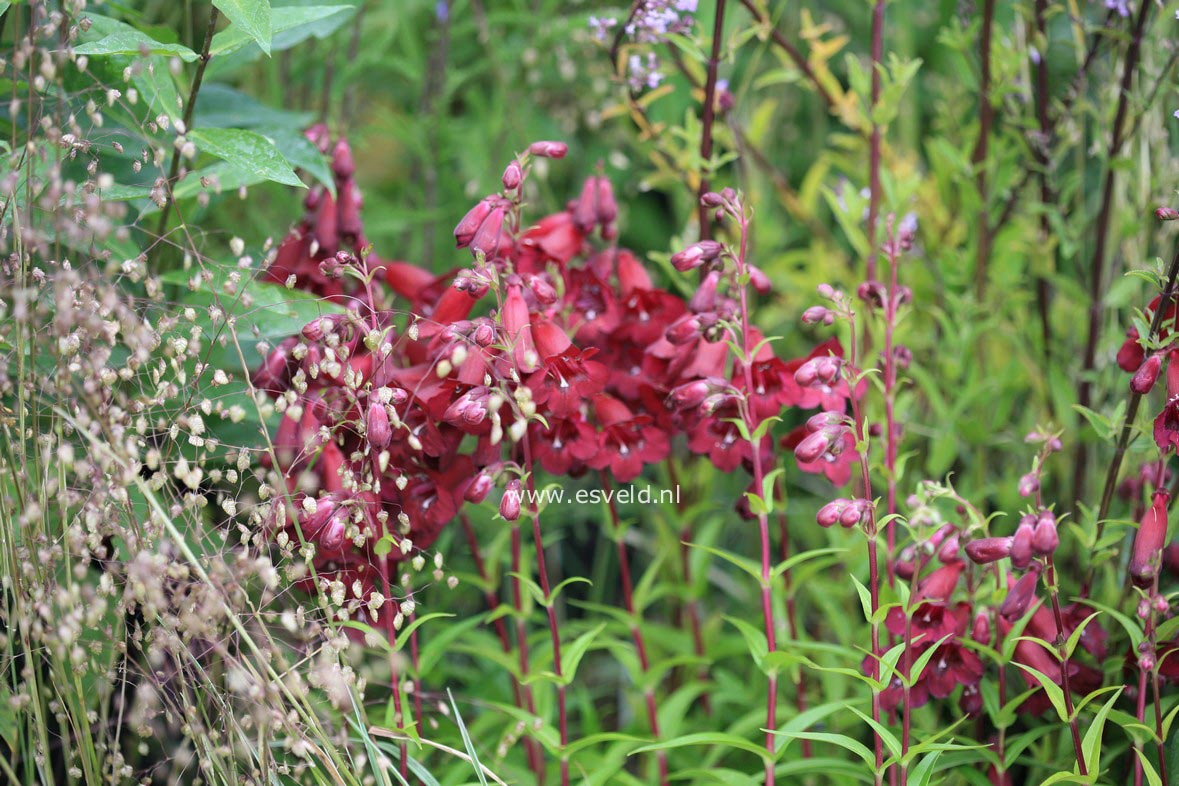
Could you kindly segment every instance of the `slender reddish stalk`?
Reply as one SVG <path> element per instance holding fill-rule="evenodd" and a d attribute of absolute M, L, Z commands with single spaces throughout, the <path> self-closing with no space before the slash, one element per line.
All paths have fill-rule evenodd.
<path fill-rule="evenodd" d="M 726 0 L 716 0 L 713 32 L 705 86 L 701 120 L 700 156 L 702 169 L 700 175 L 697 197 L 698 201 L 699 234 L 701 239 L 709 239 L 711 235 L 710 209 L 699 200 L 709 189 L 709 168 L 712 155 L 713 137 L 712 131 L 715 117 L 715 100 L 718 64 L 719 64 Z"/>
<path fill-rule="evenodd" d="M 1125 123 L 1129 108 L 1130 93 L 1138 61 L 1144 31 L 1153 1 L 1141 0 L 1124 64 L 1117 104 L 1106 159 L 1106 169 L 1100 205 L 1096 220 L 1094 247 L 1090 265 L 1088 330 L 1078 397 L 1078 406 L 1088 409 L 1092 404 L 1092 373 L 1095 368 L 1097 348 L 1105 303 L 1105 285 L 1107 244 L 1113 204 L 1113 191 L 1116 174 L 1115 163 L 1125 140 Z M 1088 444 L 1081 440 L 1078 445 L 1073 478 L 1074 510 L 1085 485 L 1089 456 Z"/>
<path fill-rule="evenodd" d="M 607 501 L 617 553 L 625 608 L 631 618 L 630 627 L 631 636 L 634 643 L 644 681 L 644 699 L 650 730 L 656 741 L 660 740 L 660 734 L 656 702 L 653 688 L 646 679 L 650 669 L 648 652 L 642 630 L 642 613 L 634 606 L 632 576 L 627 552 L 623 537 L 623 529 L 614 498 L 610 493 L 611 485 L 607 473 L 603 470 L 600 474 L 603 490 L 607 492 Z M 660 749 L 657 753 L 657 760 L 660 785 L 666 786 L 668 782 L 668 765 L 666 752 Z"/>
<path fill-rule="evenodd" d="M 887 480 L 886 505 L 887 515 L 892 516 L 898 512 L 898 485 L 896 473 L 900 435 L 900 427 L 895 418 L 897 375 L 895 333 L 900 296 L 898 282 L 898 244 L 893 238 L 887 244 L 887 255 L 890 279 L 884 305 L 885 321 L 883 363 L 883 394 L 886 421 L 885 444 L 885 461 Z M 887 551 L 886 569 L 889 586 L 895 585 L 896 521 L 890 519 L 886 525 Z"/>
<path fill-rule="evenodd" d="M 867 236 L 868 256 L 866 270 L 866 279 L 871 280 L 876 279 L 877 253 L 877 225 L 880 213 L 881 185 L 882 130 L 877 122 L 872 119 L 869 146 L 869 209 L 867 221 Z M 871 108 L 874 113 L 881 99 L 882 83 L 880 70 L 883 58 L 883 38 L 885 7 L 885 0 L 876 0 L 873 8 L 871 37 Z"/>
<path fill-rule="evenodd" d="M 870 618 L 871 636 L 871 656 L 869 660 L 869 676 L 879 680 L 880 668 L 880 628 L 877 617 L 880 584 L 878 564 L 876 507 L 869 505 L 869 520 L 865 527 L 869 566 Z M 849 399 L 852 408 L 856 442 L 866 441 L 866 425 L 862 408 L 854 392 L 856 386 L 853 380 L 850 384 L 852 391 Z M 875 779 L 877 786 L 882 783 L 883 758 L 883 740 L 874 727 L 873 734 L 875 761 Z M 858 367 L 858 349 L 854 314 L 849 319 L 849 363 L 853 373 Z M 867 455 L 861 454 L 858 461 L 861 473 L 861 481 L 865 499 L 872 500 L 870 475 Z M 871 707 L 872 718 L 878 725 L 881 719 L 881 691 L 873 686 Z"/>
<path fill-rule="evenodd" d="M 564 750 L 568 743 L 567 698 L 567 686 L 565 685 L 561 657 L 559 626 L 556 614 L 555 599 L 551 597 L 551 586 L 548 574 L 537 500 L 538 494 L 535 485 L 535 472 L 529 436 L 526 431 L 521 443 L 523 448 L 529 515 L 532 520 L 533 536 L 541 591 L 546 599 L 545 607 L 550 633 L 553 655 L 553 667 L 557 682 L 559 739 L 562 749 L 560 764 L 561 786 L 569 786 L 569 762 Z"/>
<path fill-rule="evenodd" d="M 987 278 L 987 271 L 992 242 L 989 221 L 989 189 L 987 165 L 989 142 L 994 113 L 991 97 L 991 47 L 995 0 L 984 0 L 980 40 L 979 134 L 972 156 L 972 163 L 976 169 L 976 185 L 980 202 L 980 214 L 975 276 L 976 297 L 980 300 L 984 297 Z"/>
<path fill-rule="evenodd" d="M 910 683 L 912 666 L 912 609 L 906 609 L 904 638 L 903 667 L 904 678 L 903 683 L 902 733 L 901 746 L 902 762 L 900 766 L 899 781 L 902 786 L 906 786 L 908 774 L 908 765 L 902 761 L 909 751 L 911 739 L 911 687 Z M 915 570 L 911 579 L 910 598 L 915 597 L 920 570 Z"/>
<path fill-rule="evenodd" d="M 763 500 L 763 505 L 757 516 L 759 529 L 761 560 L 761 603 L 768 653 L 777 650 L 771 590 L 772 559 L 767 508 L 769 500 Z M 765 765 L 765 785 L 772 786 L 776 782 L 773 759 L 776 723 L 777 676 L 773 672 L 767 676 L 767 697 L 765 746 L 769 756 Z M 743 355 L 740 363 L 746 391 L 753 392 L 752 360 L 755 349 L 751 340 L 747 284 L 738 287 L 741 322 Z M 759 495 L 764 487 L 764 472 L 761 453 L 762 438 L 753 436 L 759 425 L 747 399 L 742 406 L 742 413 L 752 442 L 751 446 L 754 488 Z M 737 273 L 739 278 L 745 278 L 749 222 L 745 207 L 741 205 L 738 219 L 740 227 L 740 247 L 737 259 Z"/>
<path fill-rule="evenodd" d="M 1056 202 L 1049 183 L 1048 158 L 1052 135 L 1052 127 L 1049 120 L 1049 106 L 1050 102 L 1047 55 L 1046 51 L 1041 53 L 1035 69 L 1035 101 L 1037 120 L 1040 132 L 1040 138 L 1033 148 L 1037 164 L 1041 204 L 1044 209 L 1040 211 L 1040 240 L 1046 243 L 1052 234 L 1047 208 Z M 1051 359 L 1051 335 L 1050 314 L 1051 286 L 1043 275 L 1036 277 L 1036 292 L 1045 360 Z M 1048 38 L 1046 17 L 1049 0 L 1035 0 L 1034 18 L 1036 31 L 1046 50 Z"/>
<path fill-rule="evenodd" d="M 522 542 L 520 526 L 513 522 L 510 536 L 512 576 L 511 587 L 512 601 L 515 614 L 515 630 L 518 653 L 518 663 L 522 680 L 526 681 L 529 674 L 529 653 L 527 641 L 527 628 L 523 605 L 522 582 Z M 534 754 L 530 755 L 530 762 L 539 784 L 544 782 L 544 765 L 538 748 Z M 523 699 L 525 709 L 534 716 L 536 712 L 531 687 L 523 682 L 520 686 L 520 692 Z"/>
<path fill-rule="evenodd" d="M 1058 656 L 1061 662 L 1062 684 L 1065 705 L 1079 774 L 1085 777 L 1088 773 L 1083 752 L 1080 733 L 1072 698 L 1069 681 L 1070 661 L 1066 647 L 1063 619 L 1060 607 L 1056 573 L 1053 557 L 1049 554 L 1046 559 L 1046 579 L 1057 631 L 1055 642 Z"/>
<path fill-rule="evenodd" d="M 789 561 L 791 554 L 788 517 L 785 508 L 786 497 L 783 476 L 779 475 L 776 485 L 776 491 L 780 505 L 779 514 L 780 559 L 784 562 Z M 800 630 L 797 622 L 796 605 L 794 594 L 793 578 L 790 570 L 784 570 L 783 575 L 787 631 L 792 641 L 798 641 L 800 637 Z M 801 716 L 807 709 L 805 673 L 799 668 L 795 682 L 795 701 L 797 714 Z M 810 739 L 802 740 L 801 750 L 804 759 L 812 756 L 812 745 Z"/>

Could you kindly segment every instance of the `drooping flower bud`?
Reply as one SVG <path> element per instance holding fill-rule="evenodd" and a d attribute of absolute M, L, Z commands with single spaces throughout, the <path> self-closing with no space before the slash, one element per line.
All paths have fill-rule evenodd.
<path fill-rule="evenodd" d="M 1164 206 L 1156 209 L 1155 211 L 1155 215 L 1159 220 L 1168 221 L 1179 219 L 1179 210 L 1169 207 Z"/>
<path fill-rule="evenodd" d="M 669 343 L 678 346 L 682 346 L 696 341 L 703 335 L 703 325 L 699 315 L 687 314 L 675 321 L 665 332 L 665 337 Z"/>
<path fill-rule="evenodd" d="M 331 167 L 334 175 L 340 180 L 346 180 L 351 178 L 355 172 L 355 166 L 351 150 L 349 145 L 345 139 L 341 138 L 336 143 L 333 151 L 333 155 Z"/>
<path fill-rule="evenodd" d="M 386 408 L 380 401 L 374 400 L 369 404 L 365 420 L 367 439 L 378 450 L 388 447 L 392 440 L 392 432 Z"/>
<path fill-rule="evenodd" d="M 317 534 L 317 539 L 321 548 L 325 551 L 333 552 L 341 549 L 345 543 L 347 522 L 345 512 L 341 509 L 331 516 L 323 527 Z"/>
<path fill-rule="evenodd" d="M 508 521 L 515 521 L 519 519 L 521 508 L 521 482 L 517 479 L 513 479 L 507 485 L 501 500 L 499 510 L 501 517 Z"/>
<path fill-rule="evenodd" d="M 699 267 L 718 258 L 724 247 L 718 242 L 711 240 L 702 240 L 673 255 L 670 260 L 673 266 L 680 272 L 685 272 Z"/>
<path fill-rule="evenodd" d="M 1032 548 L 1035 556 L 1047 556 L 1054 553 L 1059 543 L 1059 538 L 1055 516 L 1049 511 L 1045 510 L 1040 514 L 1034 527 L 1032 538 Z"/>
<path fill-rule="evenodd" d="M 766 295 L 772 291 L 772 283 L 768 276 L 759 268 L 753 265 L 746 264 L 746 268 L 749 274 L 750 282 L 757 294 Z"/>
<path fill-rule="evenodd" d="M 550 282 L 543 277 L 539 276 L 531 276 L 528 281 L 530 289 L 538 301 L 543 305 L 550 305 L 556 302 L 558 295 L 557 291 Z"/>
<path fill-rule="evenodd" d="M 968 557 L 977 564 L 988 564 L 1007 557 L 1011 554 L 1012 537 L 991 537 L 971 541 L 966 545 L 965 550 Z"/>
<path fill-rule="evenodd" d="M 556 159 L 560 159 L 565 157 L 568 151 L 568 147 L 564 142 L 550 141 L 539 141 L 531 144 L 529 148 L 529 153 L 534 156 Z"/>
<path fill-rule="evenodd" d="M 1160 564 L 1167 531 L 1167 508 L 1170 494 L 1165 490 L 1160 489 L 1154 493 L 1152 506 L 1142 518 L 1134 540 L 1128 569 L 1133 583 L 1139 587 L 1149 587 L 1153 582 Z"/>
<path fill-rule="evenodd" d="M 961 562 L 960 549 L 960 540 L 958 535 L 954 534 L 945 540 L 938 549 L 937 554 L 938 560 L 946 564 L 950 563 Z"/>
<path fill-rule="evenodd" d="M 478 231 L 494 208 L 495 200 L 489 197 L 482 200 L 470 209 L 454 230 L 457 248 L 462 248 L 470 245 Z"/>
<path fill-rule="evenodd" d="M 808 308 L 802 313 L 801 321 L 805 324 L 817 324 L 821 323 L 831 325 L 834 321 L 834 314 L 828 308 L 817 305 Z"/>
<path fill-rule="evenodd" d="M 794 451 L 797 460 L 804 463 L 811 463 L 818 460 L 829 451 L 833 443 L 830 433 L 826 430 L 814 432 L 802 440 L 797 446 Z"/>
<path fill-rule="evenodd" d="M 846 528 L 854 527 L 864 521 L 869 517 L 871 509 L 871 503 L 863 499 L 850 499 L 838 498 L 824 505 L 817 513 L 816 520 L 820 526 L 829 527 L 837 523 Z"/>
<path fill-rule="evenodd" d="M 1023 616 L 1034 599 L 1039 577 L 1039 570 L 1031 570 L 1026 573 L 1010 588 L 1007 596 L 1000 608 L 1000 614 L 1006 619 L 1013 622 Z"/>
<path fill-rule="evenodd" d="M 473 504 L 478 504 L 484 501 L 488 495 L 494 484 L 491 475 L 486 472 L 481 472 L 474 477 L 464 493 L 464 498 Z"/>
<path fill-rule="evenodd" d="M 678 386 L 669 393 L 666 399 L 666 404 L 669 409 L 675 410 L 696 408 L 710 395 L 716 392 L 716 387 L 707 380 L 695 380 Z"/>
<path fill-rule="evenodd" d="M 1131 379 L 1130 388 L 1133 393 L 1140 395 L 1147 395 L 1155 384 L 1160 372 L 1162 360 L 1161 355 L 1157 353 L 1147 357 L 1135 373 Z"/>
<path fill-rule="evenodd" d="M 1020 496 L 1025 497 L 1029 497 L 1040 489 L 1040 481 L 1039 476 L 1035 473 L 1027 473 L 1020 478 L 1018 489 Z"/>

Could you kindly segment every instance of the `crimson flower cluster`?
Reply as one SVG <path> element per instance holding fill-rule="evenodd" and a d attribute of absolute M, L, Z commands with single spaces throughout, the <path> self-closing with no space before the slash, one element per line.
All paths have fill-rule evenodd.
<path fill-rule="evenodd" d="M 277 462 L 297 515 L 279 515 L 275 527 L 281 538 L 315 543 L 314 564 L 321 579 L 344 593 L 356 614 L 364 613 L 393 562 L 426 549 L 466 502 L 481 503 L 497 486 L 505 489 L 500 511 L 507 520 L 519 516 L 520 479 L 535 465 L 556 476 L 607 472 L 620 483 L 635 479 L 647 465 L 666 460 L 677 437 L 725 472 L 752 463 L 752 447 L 737 425 L 744 405 L 761 421 L 792 405 L 844 412 L 848 390 L 836 380 L 841 349 L 836 341 L 825 342 L 806 358 L 782 361 L 753 328 L 750 345 L 757 345 L 750 390 L 728 347 L 739 313 L 733 274 L 721 263 L 728 251 L 719 244 L 699 243 L 672 258 L 680 269 L 700 268 L 699 285 L 689 299 L 660 287 L 637 255 L 617 245 L 616 200 L 607 178 L 592 176 L 565 209 L 525 226 L 521 220 L 522 192 L 532 159 L 564 157 L 564 144 L 538 141 L 503 171 L 502 190 L 479 201 L 455 227 L 456 245 L 471 252 L 470 265 L 438 275 L 407 262 L 384 259 L 367 250 L 349 146 L 316 127 L 308 135 L 332 154 L 336 196 L 315 187 L 306 200 L 306 215 L 283 242 L 265 276 L 271 281 L 313 292 L 342 307 L 273 347 L 253 376 L 255 386 L 271 395 L 284 416 L 274 436 Z M 846 483 L 846 472 L 831 470 L 831 445 L 802 466 Z M 760 272 L 754 283 L 769 288 Z"/>

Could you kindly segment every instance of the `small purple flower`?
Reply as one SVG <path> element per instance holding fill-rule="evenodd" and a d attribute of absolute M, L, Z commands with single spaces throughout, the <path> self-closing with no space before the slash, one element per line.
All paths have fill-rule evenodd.
<path fill-rule="evenodd" d="M 1127 0 L 1105 0 L 1105 8 L 1116 11 L 1120 17 L 1127 17 L 1131 14 Z"/>

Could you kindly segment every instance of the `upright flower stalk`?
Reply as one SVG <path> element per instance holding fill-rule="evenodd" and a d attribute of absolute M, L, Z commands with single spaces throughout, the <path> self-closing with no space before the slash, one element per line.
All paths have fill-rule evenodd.
<path fill-rule="evenodd" d="M 770 500 L 763 498 L 765 473 L 763 462 L 764 421 L 756 416 L 750 401 L 747 397 L 741 403 L 741 410 L 747 434 L 751 442 L 753 484 L 749 500 L 757 519 L 760 544 L 761 572 L 760 584 L 762 613 L 768 653 L 777 649 L 771 586 L 773 553 L 770 540 L 768 515 Z M 753 359 L 758 349 L 751 330 L 748 289 L 753 274 L 747 263 L 750 213 L 739 197 L 727 189 L 724 194 L 706 194 L 703 203 L 714 202 L 736 220 L 739 230 L 739 248 L 734 259 L 740 315 L 741 352 L 737 359 L 747 392 L 750 396 L 755 390 L 753 375 Z M 765 783 L 770 786 L 775 783 L 773 758 L 776 723 L 777 679 L 776 673 L 772 671 L 767 676 L 766 732 L 765 743 L 767 753 Z"/>

